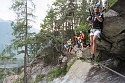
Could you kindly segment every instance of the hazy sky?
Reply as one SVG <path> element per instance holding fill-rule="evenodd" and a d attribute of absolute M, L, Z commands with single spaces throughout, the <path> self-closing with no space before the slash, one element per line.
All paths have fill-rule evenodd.
<path fill-rule="evenodd" d="M 34 4 L 35 2 L 36 8 L 35 15 L 38 17 L 34 20 L 37 22 L 33 24 L 35 28 L 41 29 L 39 28 L 40 24 L 46 15 L 47 13 L 46 12 L 48 8 L 47 4 L 48 5 L 50 5 L 51 6 L 54 1 L 57 1 L 55 0 L 33 0 Z M 4 20 L 14 20 L 15 19 L 15 15 L 12 10 L 8 9 L 10 8 L 12 4 L 12 0 L 0 0 L 0 7 L 1 5 L 0 10 L 0 18 Z"/>

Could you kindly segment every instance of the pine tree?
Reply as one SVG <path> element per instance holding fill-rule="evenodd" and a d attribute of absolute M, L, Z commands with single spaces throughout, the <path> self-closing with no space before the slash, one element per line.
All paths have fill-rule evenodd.
<path fill-rule="evenodd" d="M 28 31 L 32 26 L 30 25 L 30 21 L 32 21 L 32 20 L 35 16 L 34 17 L 33 12 L 35 8 L 34 2 L 33 4 L 32 0 L 13 0 L 13 3 L 11 9 L 16 13 L 17 17 L 15 21 L 13 22 L 12 23 L 13 33 L 11 34 L 15 36 L 15 39 L 12 40 L 13 43 L 10 45 L 13 46 L 17 51 L 18 49 L 18 54 L 20 54 L 24 53 L 24 83 L 27 83 L 27 77 L 26 68 L 27 64 L 28 50 L 29 50 L 28 47 L 30 44 L 28 41 L 30 41 L 32 37 L 33 33 L 28 32 Z M 30 6 L 27 5 L 30 4 Z"/>

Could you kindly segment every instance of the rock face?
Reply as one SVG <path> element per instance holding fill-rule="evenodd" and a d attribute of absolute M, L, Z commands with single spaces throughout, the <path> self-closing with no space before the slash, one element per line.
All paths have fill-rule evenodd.
<path fill-rule="evenodd" d="M 16 79 L 18 79 L 19 76 L 17 75 L 14 75 L 6 77 L 3 81 L 3 83 L 14 83 Z"/>
<path fill-rule="evenodd" d="M 49 83 L 85 83 L 85 78 L 86 80 L 87 75 L 89 72 L 89 70 L 94 66 L 90 64 L 92 63 L 83 62 L 80 60 L 76 60 L 74 64 L 73 64 L 68 72 L 64 77 L 58 78 Z"/>
<path fill-rule="evenodd" d="M 115 3 L 117 4 L 115 4 L 110 8 L 113 10 L 119 13 L 119 15 L 123 17 L 124 15 L 125 17 L 125 0 L 119 0 Z"/>
<path fill-rule="evenodd" d="M 125 60 L 125 0 L 118 0 L 110 9 L 105 15 L 104 13 L 105 18 L 103 32 L 102 36 L 102 40 L 99 45 L 100 48 L 101 46 L 101 50 L 99 47 L 99 50 L 103 51 L 103 56 L 104 54 L 107 55 L 112 55 L 119 58 L 123 60 Z"/>

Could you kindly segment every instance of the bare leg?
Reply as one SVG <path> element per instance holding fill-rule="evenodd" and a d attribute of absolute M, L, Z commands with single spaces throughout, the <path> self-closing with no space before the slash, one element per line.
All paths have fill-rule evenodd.
<path fill-rule="evenodd" d="M 92 50 L 93 46 L 93 35 L 91 35 L 90 38 L 90 53 L 93 54 L 93 48 Z"/>
<path fill-rule="evenodd" d="M 82 50 L 84 47 L 84 41 L 82 41 Z"/>
<path fill-rule="evenodd" d="M 92 50 L 93 48 L 92 53 L 93 55 L 96 51 L 97 46 L 96 42 L 98 37 L 97 36 L 96 34 L 93 38 L 93 45 Z"/>
<path fill-rule="evenodd" d="M 83 42 L 81 42 L 81 46 L 83 50 Z"/>
<path fill-rule="evenodd" d="M 90 51 L 91 55 L 90 59 L 93 60 L 94 60 L 95 55 L 94 54 L 96 50 L 96 44 L 97 36 L 96 35 L 92 36 L 94 35 L 90 36 L 90 44 L 91 48 Z"/>

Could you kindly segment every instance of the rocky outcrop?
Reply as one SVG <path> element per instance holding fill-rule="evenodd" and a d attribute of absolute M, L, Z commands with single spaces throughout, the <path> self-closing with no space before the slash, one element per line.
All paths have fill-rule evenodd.
<path fill-rule="evenodd" d="M 37 83 L 35 81 L 37 80 L 37 76 L 41 76 L 41 81 L 43 81 L 39 83 L 47 83 L 46 79 L 45 78 L 46 74 L 52 69 L 55 67 L 50 65 L 49 66 L 45 66 L 42 60 L 38 59 L 36 59 L 30 64 L 32 65 L 27 66 L 27 73 L 28 83 Z M 23 80 L 24 72 L 23 73 L 24 69 L 22 67 L 22 71 L 21 69 L 22 73 L 18 75 L 13 75 L 7 76 L 5 79 L 4 77 L 3 83 L 22 83 L 21 80 Z"/>
<path fill-rule="evenodd" d="M 12 75 L 10 76 L 6 76 L 8 77 L 4 78 L 3 83 L 14 83 L 17 78 L 18 80 L 19 75 Z"/>
<path fill-rule="evenodd" d="M 110 9 L 105 15 L 104 13 L 105 18 L 103 32 L 102 36 L 102 40 L 99 45 L 99 47 L 102 47 L 98 49 L 100 50 L 100 51 L 104 53 L 101 53 L 103 57 L 105 55 L 117 57 L 120 59 L 125 60 L 125 0 L 118 0 Z"/>
<path fill-rule="evenodd" d="M 119 0 L 109 9 L 111 9 L 119 13 L 119 16 L 123 17 L 124 15 L 125 17 L 125 0 Z"/>
<path fill-rule="evenodd" d="M 29 80 L 28 78 L 29 82 L 27 83 L 31 83 L 35 82 L 36 79 L 39 74 L 41 77 L 41 79 L 42 83 L 47 83 L 47 81 L 45 79 L 46 74 L 52 69 L 55 67 L 50 65 L 49 66 L 45 66 L 43 61 L 39 60 L 41 59 L 36 59 L 35 64 L 33 63 L 31 67 L 30 65 L 29 72 L 27 67 L 28 76 Z M 38 62 L 37 63 L 37 61 L 38 61 Z"/>
<path fill-rule="evenodd" d="M 100 66 L 96 64 L 92 65 L 92 64 L 87 62 L 83 62 L 80 60 L 76 60 L 74 64 L 73 64 L 68 72 L 64 77 L 60 77 L 55 79 L 51 82 L 49 83 L 123 83 L 125 82 L 125 78 L 124 80 L 123 78 L 119 76 L 114 73 L 113 73 L 110 71 L 109 71 L 103 67 L 100 67 Z M 43 83 L 42 81 L 41 83 Z"/>
<path fill-rule="evenodd" d="M 76 60 L 74 64 L 73 64 L 68 72 L 64 77 L 58 78 L 57 78 L 51 82 L 49 83 L 84 83 L 88 73 L 89 73 L 89 70 L 94 66 L 90 64 L 92 63 L 83 62 L 80 60 Z"/>

